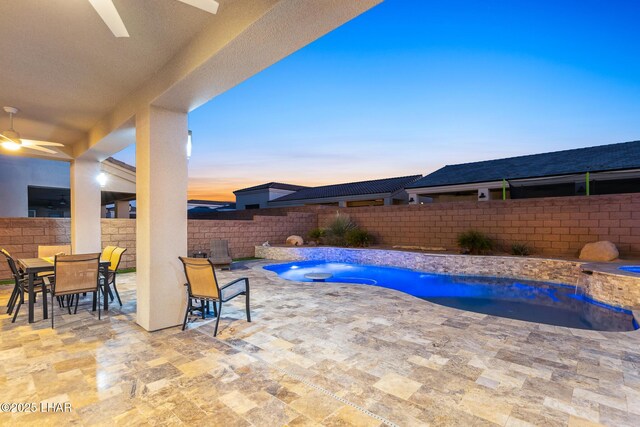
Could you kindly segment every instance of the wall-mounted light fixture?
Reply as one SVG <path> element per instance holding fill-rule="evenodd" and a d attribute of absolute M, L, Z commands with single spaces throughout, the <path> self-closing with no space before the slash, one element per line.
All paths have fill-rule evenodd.
<path fill-rule="evenodd" d="M 190 130 L 188 131 L 187 144 L 187 148 L 186 146 L 187 152 L 187 159 L 189 160 L 191 156 L 192 152 L 192 131 Z"/>
<path fill-rule="evenodd" d="M 100 187 L 105 187 L 108 179 L 107 176 L 108 175 L 104 172 L 100 172 L 97 176 L 96 179 L 97 181 L 100 185 Z"/>

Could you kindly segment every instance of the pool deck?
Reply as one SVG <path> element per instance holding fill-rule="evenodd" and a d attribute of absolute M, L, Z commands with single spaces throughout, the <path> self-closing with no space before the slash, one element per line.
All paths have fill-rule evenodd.
<path fill-rule="evenodd" d="M 0 421 L 41 422 L 87 425 L 151 424 L 172 425 L 203 423 L 229 426 L 308 425 L 489 425 L 522 426 L 637 425 L 640 414 L 640 332 L 600 332 L 570 329 L 500 318 L 443 307 L 390 289 L 350 284 L 288 282 L 261 268 L 266 261 L 253 261 L 219 273 L 220 282 L 243 276 L 251 277 L 253 323 L 245 322 L 241 297 L 224 308 L 218 338 L 212 338 L 213 321 L 196 320 L 185 333 L 177 327 L 149 334 L 135 324 L 135 273 L 118 276 L 124 306 L 114 308 L 100 321 L 82 305 L 75 316 L 57 312 L 55 331 L 46 320 L 28 326 L 24 311 L 14 325 L 6 314 L 0 315 L 0 400 L 4 402 L 72 402 L 71 414 L 0 414 Z M 6 303 L 11 287 L 1 287 L 0 302 Z M 41 318 L 40 301 L 35 314 Z"/>

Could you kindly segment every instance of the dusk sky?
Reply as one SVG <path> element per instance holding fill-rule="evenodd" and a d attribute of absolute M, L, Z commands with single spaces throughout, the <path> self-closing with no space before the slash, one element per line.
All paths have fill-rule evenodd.
<path fill-rule="evenodd" d="M 271 181 L 316 185 L 416 174 L 428 174 L 444 165 L 640 139 L 640 1 L 589 0 L 573 1 L 425 1 L 389 0 L 213 100 L 189 114 L 189 128 L 193 131 L 194 145 L 189 167 L 189 198 L 234 200 L 232 190 Z M 115 157 L 135 164 L 133 146 Z"/>

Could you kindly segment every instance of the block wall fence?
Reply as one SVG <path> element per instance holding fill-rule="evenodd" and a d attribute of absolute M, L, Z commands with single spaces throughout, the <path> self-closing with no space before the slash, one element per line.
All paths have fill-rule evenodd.
<path fill-rule="evenodd" d="M 284 216 L 255 216 L 253 220 L 188 220 L 188 249 L 189 253 L 199 250 L 209 252 L 211 239 L 228 239 L 232 257 L 236 258 L 254 256 L 254 247 L 268 241 L 275 243 L 283 243 L 290 234 L 306 235 L 308 231 L 318 226 L 316 213 L 294 212 Z M 16 258 L 36 257 L 38 245 L 70 244 L 70 219 L 36 218 L 0 218 L 0 247 L 6 249 Z M 102 246 L 114 245 L 127 248 L 120 265 L 121 269 L 135 267 L 136 243 L 136 219 L 101 219 Z M 0 279 L 10 278 L 10 272 L 3 256 L 0 260 Z"/>
<path fill-rule="evenodd" d="M 640 193 L 615 195 L 566 197 L 476 202 L 460 202 L 340 209 L 359 225 L 372 233 L 382 245 L 412 245 L 456 249 L 456 236 L 465 230 L 474 229 L 486 233 L 508 252 L 511 244 L 516 242 L 528 244 L 536 254 L 550 256 L 576 257 L 584 244 L 600 240 L 610 240 L 618 246 L 622 257 L 640 257 Z M 335 215 L 335 209 L 331 212 L 322 212 L 318 214 L 320 226 L 326 226 Z"/>
<path fill-rule="evenodd" d="M 326 226 L 338 211 L 347 214 L 356 222 L 375 236 L 379 244 L 384 246 L 403 245 L 456 248 L 456 236 L 467 229 L 475 229 L 486 233 L 507 249 L 514 242 L 525 243 L 533 249 L 535 254 L 549 256 L 576 257 L 581 247 L 586 243 L 599 240 L 610 240 L 618 246 L 622 257 L 640 258 L 640 194 L 570 197 L 479 202 L 461 202 L 352 208 L 297 208 L 285 215 L 262 214 L 262 210 L 252 213 L 253 220 L 242 220 L 230 215 L 230 219 L 188 220 L 188 249 L 190 253 L 198 250 L 209 252 L 210 239 L 229 239 L 232 257 L 254 256 L 254 247 L 266 241 L 281 245 L 290 234 L 306 236 L 308 231 L 318 226 Z M 0 245 L 19 258 L 36 256 L 38 245 L 68 244 L 70 240 L 70 220 L 42 218 L 0 218 Z M 127 248 L 121 268 L 135 267 L 135 219 L 102 219 L 102 246 L 115 245 Z M 8 278 L 10 274 L 5 261 L 0 259 L 0 278 Z"/>

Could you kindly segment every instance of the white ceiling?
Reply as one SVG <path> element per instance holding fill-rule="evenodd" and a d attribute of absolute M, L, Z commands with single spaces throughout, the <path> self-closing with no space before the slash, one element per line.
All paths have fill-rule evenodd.
<path fill-rule="evenodd" d="M 222 18 L 226 1 L 222 0 L 218 15 L 213 15 L 175 0 L 113 0 L 130 34 L 131 38 L 115 38 L 87 0 L 2 0 L 0 6 L 0 106 L 8 105 L 18 107 L 21 111 L 15 120 L 15 128 L 25 138 L 51 140 L 68 144 L 83 138 L 86 132 L 132 91 L 143 84 L 199 32 L 205 27 Z M 8 127 L 7 116 L 0 117 L 0 130 Z"/>

